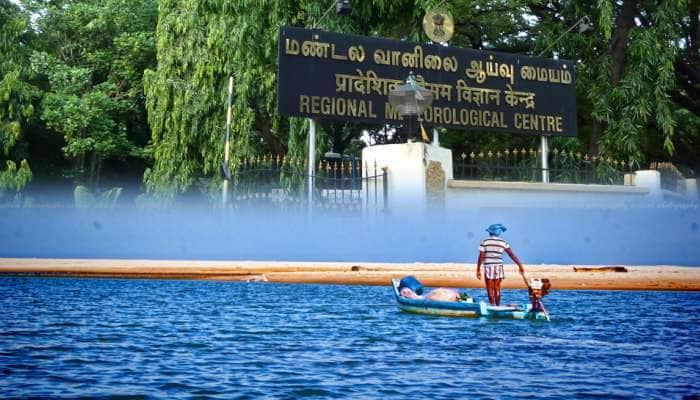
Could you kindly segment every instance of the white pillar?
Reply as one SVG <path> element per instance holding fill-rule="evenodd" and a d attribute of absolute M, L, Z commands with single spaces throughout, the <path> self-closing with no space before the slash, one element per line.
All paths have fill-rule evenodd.
<path fill-rule="evenodd" d="M 649 194 L 652 198 L 659 199 L 662 197 L 661 188 L 661 181 L 660 172 L 656 170 L 641 170 L 635 172 L 635 176 L 634 181 L 635 186 L 647 188 L 649 190 Z"/>
<path fill-rule="evenodd" d="M 698 192 L 697 179 L 685 179 L 685 183 L 686 195 L 689 198 L 694 201 L 698 201 Z"/>
<path fill-rule="evenodd" d="M 430 162 L 434 161 L 439 163 L 445 175 L 445 183 L 453 178 L 452 159 L 452 154 L 451 150 L 420 142 L 393 144 L 365 147 L 362 152 L 362 159 L 370 168 L 369 175 L 374 174 L 373 166 L 376 161 L 377 173 L 381 173 L 382 168 L 388 167 L 388 190 L 389 206 L 392 210 L 403 208 L 413 210 L 417 208 L 427 208 L 428 202 L 426 176 Z M 367 171 L 363 169 L 363 177 L 367 176 Z"/>

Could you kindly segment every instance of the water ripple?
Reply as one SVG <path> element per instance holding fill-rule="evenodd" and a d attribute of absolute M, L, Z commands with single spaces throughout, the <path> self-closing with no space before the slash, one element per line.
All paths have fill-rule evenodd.
<path fill-rule="evenodd" d="M 280 398 L 421 398 L 429 394 L 432 398 L 517 399 L 624 398 L 679 398 L 700 392 L 695 378 L 700 375 L 700 294 L 665 292 L 554 292 L 546 301 L 554 316 L 552 322 L 443 318 L 399 313 L 389 288 L 379 287 L 231 283 L 223 282 L 51 279 L 2 277 L 0 284 L 0 398 L 42 397 L 275 399 Z M 524 291 L 504 291 L 504 302 L 523 302 Z"/>

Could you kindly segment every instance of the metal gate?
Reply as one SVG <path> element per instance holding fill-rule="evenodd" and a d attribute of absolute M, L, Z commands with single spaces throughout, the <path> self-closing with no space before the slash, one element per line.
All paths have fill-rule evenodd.
<path fill-rule="evenodd" d="M 370 165 L 358 159 L 344 160 L 323 160 L 316 166 L 313 176 L 308 176 L 307 160 L 279 156 L 267 156 L 250 159 L 245 159 L 235 165 L 231 177 L 231 207 L 255 207 L 266 206 L 291 209 L 309 207 L 321 209 L 353 210 L 359 212 L 385 211 L 388 207 L 388 175 L 386 169 L 380 169 L 376 164 Z"/>

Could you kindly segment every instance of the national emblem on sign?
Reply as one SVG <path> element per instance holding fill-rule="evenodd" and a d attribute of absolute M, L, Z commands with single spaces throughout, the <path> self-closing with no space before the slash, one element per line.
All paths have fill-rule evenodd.
<path fill-rule="evenodd" d="M 454 23 L 452 17 L 443 10 L 439 9 L 433 9 L 426 13 L 423 19 L 423 28 L 425 33 L 433 42 L 440 43 L 445 43 L 450 40 L 454 32 Z"/>

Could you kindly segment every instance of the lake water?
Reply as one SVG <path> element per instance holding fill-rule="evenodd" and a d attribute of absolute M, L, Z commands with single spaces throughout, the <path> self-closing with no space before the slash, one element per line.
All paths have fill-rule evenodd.
<path fill-rule="evenodd" d="M 551 322 L 448 318 L 404 314 L 397 309 L 390 287 L 302 285 L 192 281 L 164 281 L 2 277 L 0 287 L 0 398 L 46 397 L 191 398 L 253 399 L 294 398 L 443 398 L 448 399 L 511 398 L 566 399 L 577 398 L 698 398 L 700 391 L 700 293 L 664 292 L 617 292 L 555 291 L 545 299 L 553 318 Z M 526 302 L 525 290 L 504 291 L 504 302 Z M 472 290 L 473 295 L 483 298 L 483 291 Z"/>

